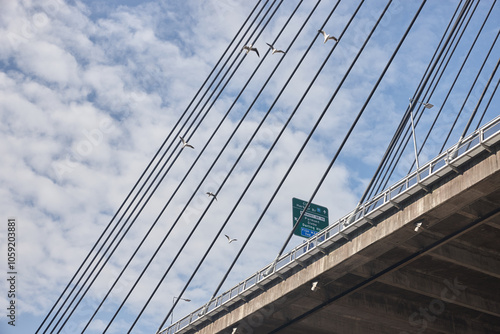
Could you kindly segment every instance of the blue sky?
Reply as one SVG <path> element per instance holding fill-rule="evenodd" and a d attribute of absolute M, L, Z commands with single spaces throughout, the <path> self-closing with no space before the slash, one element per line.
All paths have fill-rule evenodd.
<path fill-rule="evenodd" d="M 18 220 L 19 311 L 16 328 L 7 325 L 4 316 L 0 324 L 1 333 L 33 333 L 194 95 L 254 5 L 244 0 L 128 1 L 0 0 L 0 121 L 2 163 L 0 169 L 0 210 L 4 221 L 13 216 Z M 169 239 L 109 332 L 121 333 L 139 310 L 181 243 L 209 202 L 204 192 L 217 188 L 310 42 L 316 38 L 314 46 L 218 197 L 134 331 L 141 334 L 154 332 L 219 227 L 225 218 L 333 44 L 324 44 L 317 32 L 333 4 L 322 1 L 253 108 Z M 268 212 L 223 289 L 227 289 L 273 260 L 292 224 L 291 198 L 308 199 L 325 169 L 421 2 L 395 1 L 357 63 Z M 314 202 L 329 208 L 331 222 L 353 209 L 374 171 L 426 67 L 458 2 L 449 0 L 429 0 L 370 104 Z M 369 1 L 346 33 L 251 188 L 223 232 L 243 241 L 342 77 L 382 9 L 386 1 Z M 87 333 L 99 333 L 197 185 L 209 165 L 239 121 L 281 55 L 267 57 L 177 195 L 120 283 Z M 78 328 L 88 320 L 88 311 L 103 295 L 194 159 L 198 151 L 184 151 L 86 298 L 82 308 L 72 317 L 71 324 Z M 445 130 L 452 121 L 498 29 L 499 9 L 497 5 L 449 101 L 444 106 L 443 116 L 423 153 L 422 161 L 433 158 Z M 184 296 L 193 301 L 179 304 L 174 313 L 177 319 L 206 302 L 233 258 L 237 243 L 228 244 L 221 238 Z M 202 147 L 261 59 L 250 53 L 190 141 L 197 149 Z M 437 107 L 426 112 L 416 132 L 423 135 L 436 114 L 491 1 L 483 1 L 435 93 L 430 100 Z M 256 43 L 262 56 L 298 2 L 289 1 L 281 7 Z M 277 48 L 286 49 L 315 2 L 305 1 L 275 44 Z M 343 1 L 324 29 L 335 34 L 343 30 L 357 2 Z M 500 52 L 496 46 L 478 82 L 484 86 Z M 395 180 L 408 170 L 413 151 L 411 147 L 404 156 Z M 475 89 L 464 113 L 469 115 L 481 92 Z M 7 249 L 3 226 L 0 239 L 1 250 Z M 491 107 L 483 123 L 498 115 Z M 461 130 L 454 131 L 449 145 L 457 141 Z M 5 293 L 0 293 L 2 310 L 8 301 Z M 464 128 L 468 115 L 459 120 L 458 130 Z M 290 246 L 303 242 L 297 237 Z"/>

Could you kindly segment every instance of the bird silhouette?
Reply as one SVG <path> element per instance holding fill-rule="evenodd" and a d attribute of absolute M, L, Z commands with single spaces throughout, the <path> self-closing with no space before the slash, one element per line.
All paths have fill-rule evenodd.
<path fill-rule="evenodd" d="M 210 197 L 214 197 L 215 199 L 216 201 L 217 199 L 217 198 L 215 194 L 211 192 L 207 192 L 206 194 Z"/>
<path fill-rule="evenodd" d="M 272 50 L 272 54 L 278 53 L 282 53 L 284 54 L 286 53 L 282 50 L 279 50 L 275 48 L 272 44 L 266 43 Z"/>
<path fill-rule="evenodd" d="M 186 142 L 183 137 L 179 136 L 180 140 L 181 138 L 182 144 L 182 148 L 188 147 L 194 149 L 194 147 Z"/>
<path fill-rule="evenodd" d="M 251 44 L 247 45 L 246 45 L 242 48 L 242 52 L 244 50 L 246 50 L 246 54 L 247 54 L 251 51 L 255 51 L 258 57 L 260 57 L 259 53 L 257 49 L 258 48 L 253 47 L 253 45 Z"/>
<path fill-rule="evenodd" d="M 236 241 L 238 240 L 234 238 L 234 239 L 231 238 L 227 235 L 224 236 L 228 239 L 228 243 L 233 243 L 231 242 Z"/>
<path fill-rule="evenodd" d="M 318 32 L 322 33 L 324 37 L 324 43 L 325 43 L 330 39 L 334 40 L 336 42 L 339 40 L 335 37 L 325 33 L 323 30 L 318 30 Z"/>

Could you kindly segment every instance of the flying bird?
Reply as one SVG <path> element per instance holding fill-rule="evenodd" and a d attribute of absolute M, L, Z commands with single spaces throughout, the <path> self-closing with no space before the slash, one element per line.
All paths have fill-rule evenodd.
<path fill-rule="evenodd" d="M 255 51 L 258 57 L 260 57 L 259 53 L 257 49 L 258 48 L 253 47 L 253 45 L 251 44 L 247 45 L 246 45 L 242 48 L 242 52 L 244 50 L 246 50 L 246 54 L 247 54 L 251 51 Z"/>
<path fill-rule="evenodd" d="M 311 291 L 315 291 L 317 287 L 318 283 L 318 281 L 316 281 L 312 283 L 311 287 Z"/>
<path fill-rule="evenodd" d="M 324 43 L 325 43 L 330 39 L 334 40 L 336 42 L 339 40 L 335 37 L 325 33 L 323 30 L 318 30 L 318 32 L 323 34 L 324 38 Z"/>
<path fill-rule="evenodd" d="M 237 239 L 233 239 L 231 238 L 227 235 L 224 236 L 228 239 L 228 243 L 230 243 L 234 241 L 237 241 Z"/>
<path fill-rule="evenodd" d="M 210 197 L 214 197 L 215 199 L 216 201 L 217 199 L 217 198 L 215 194 L 211 192 L 207 192 L 206 194 Z"/>
<path fill-rule="evenodd" d="M 194 149 L 194 147 L 186 142 L 183 137 L 179 136 L 180 140 L 181 138 L 182 144 L 182 148 L 188 147 Z"/>
<path fill-rule="evenodd" d="M 272 54 L 278 53 L 282 53 L 284 54 L 286 53 L 282 50 L 279 50 L 277 49 L 272 45 L 268 43 L 266 43 L 272 50 Z"/>

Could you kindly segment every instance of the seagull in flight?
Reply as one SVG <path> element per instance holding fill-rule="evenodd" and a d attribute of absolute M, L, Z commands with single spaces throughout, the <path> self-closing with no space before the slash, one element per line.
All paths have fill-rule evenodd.
<path fill-rule="evenodd" d="M 258 48 L 253 47 L 253 45 L 251 44 L 247 45 L 246 45 L 242 48 L 242 52 L 244 50 L 246 50 L 246 54 L 247 54 L 251 51 L 255 51 L 258 57 L 260 57 L 259 53 L 257 49 Z"/>
<path fill-rule="evenodd" d="M 318 32 L 323 34 L 324 38 L 324 43 L 325 43 L 330 39 L 334 40 L 336 42 L 339 40 L 335 37 L 325 33 L 323 30 L 318 30 Z"/>
<path fill-rule="evenodd" d="M 230 243 L 234 241 L 236 241 L 238 240 L 234 238 L 234 239 L 231 238 L 227 235 L 224 236 L 228 239 L 228 243 Z"/>
<path fill-rule="evenodd" d="M 216 201 L 217 199 L 217 198 L 215 194 L 211 192 L 207 192 L 206 194 L 210 197 L 210 196 L 215 198 Z"/>
<path fill-rule="evenodd" d="M 194 149 L 194 147 L 186 142 L 183 137 L 179 136 L 180 140 L 181 138 L 182 144 L 182 148 L 188 147 Z"/>
<path fill-rule="evenodd" d="M 279 50 L 277 49 L 272 45 L 268 43 L 266 43 L 272 50 L 272 54 L 278 53 L 282 53 L 284 54 L 286 53 L 282 50 Z"/>

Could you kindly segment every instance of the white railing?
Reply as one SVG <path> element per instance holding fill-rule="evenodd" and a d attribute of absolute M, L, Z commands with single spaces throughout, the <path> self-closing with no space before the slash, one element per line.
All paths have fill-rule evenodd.
<path fill-rule="evenodd" d="M 167 334 L 182 333 L 201 323 L 204 319 L 208 319 L 240 300 L 246 300 L 246 296 L 257 290 L 262 289 L 266 283 L 300 264 L 304 261 L 321 252 L 325 248 L 342 238 L 348 238 L 348 234 L 364 224 L 371 224 L 373 219 L 394 207 L 398 208 L 400 203 L 420 190 L 425 189 L 450 171 L 458 171 L 458 167 L 484 151 L 491 151 L 490 147 L 500 141 L 500 116 L 499 116 L 452 147 L 390 187 L 312 237 L 286 254 L 282 256 L 276 261 L 260 270 L 248 278 L 167 328 L 157 334 Z"/>

